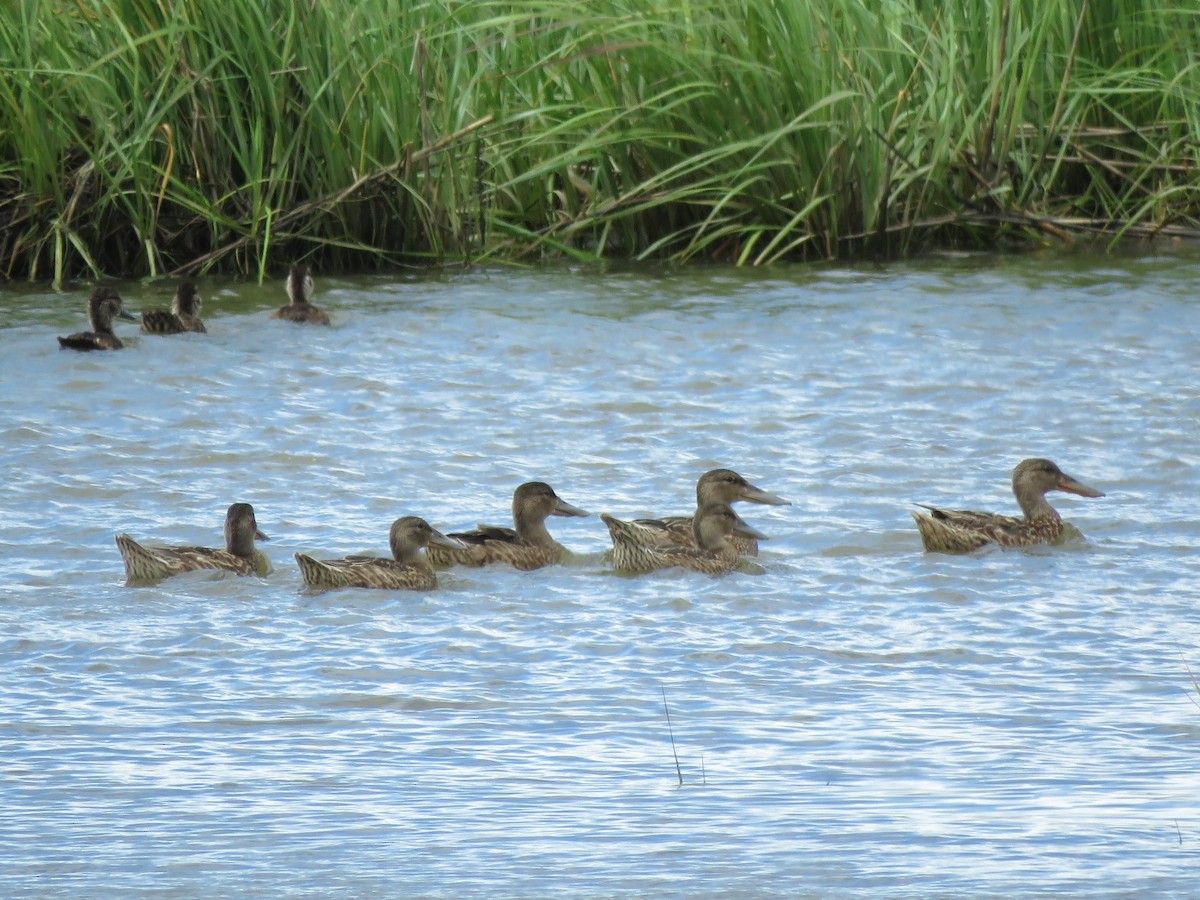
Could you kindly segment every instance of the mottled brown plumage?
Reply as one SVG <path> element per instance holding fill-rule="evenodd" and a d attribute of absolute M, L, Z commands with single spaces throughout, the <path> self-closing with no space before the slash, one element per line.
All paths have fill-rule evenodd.
<path fill-rule="evenodd" d="M 84 351 L 97 350 L 113 350 L 122 349 L 123 343 L 113 332 L 112 321 L 116 317 L 132 321 L 137 321 L 133 315 L 124 311 L 122 299 L 116 289 L 111 287 L 97 287 L 91 294 L 88 304 L 88 313 L 91 330 L 58 337 L 58 342 L 62 348 Z"/>
<path fill-rule="evenodd" d="M 310 302 L 314 292 L 314 283 L 308 265 L 298 264 L 292 267 L 285 283 L 285 287 L 290 300 L 289 304 L 280 308 L 272 314 L 272 318 L 303 324 L 331 325 L 331 320 L 327 313 Z"/>
<path fill-rule="evenodd" d="M 600 516 L 608 528 L 614 547 L 614 560 L 622 560 L 617 570 L 625 573 L 646 572 L 675 567 L 681 567 L 708 574 L 722 574 L 736 569 L 740 555 L 732 540 L 736 536 L 756 540 L 766 540 L 766 536 L 742 521 L 727 503 L 715 502 L 702 506 L 692 518 L 694 546 L 649 546 L 642 542 L 642 527 L 633 522 L 622 521 L 606 514 Z"/>
<path fill-rule="evenodd" d="M 143 311 L 141 332 L 149 334 L 170 335 L 190 332 L 199 333 L 208 333 L 200 317 L 202 302 L 196 283 L 188 279 L 179 284 L 173 299 L 171 310 L 155 309 Z"/>
<path fill-rule="evenodd" d="M 428 546 L 441 546 L 451 550 L 465 550 L 465 545 L 432 528 L 425 520 L 414 515 L 395 520 L 388 536 L 393 559 L 356 556 L 330 560 L 319 560 L 302 553 L 296 553 L 295 557 L 306 585 L 321 588 L 353 587 L 383 589 L 431 590 L 437 586 L 436 574 L 420 550 Z"/>
<path fill-rule="evenodd" d="M 1004 547 L 1021 547 L 1045 543 L 1052 544 L 1063 540 L 1065 527 L 1062 519 L 1046 500 L 1045 495 L 1048 491 L 1059 490 L 1087 497 L 1103 497 L 1103 493 L 1088 486 L 1061 471 L 1056 464 L 1046 459 L 1033 458 L 1024 460 L 1015 467 L 1012 474 L 1012 490 L 1024 514 L 1023 518 L 963 510 L 948 510 L 920 504 L 929 514 L 912 512 L 926 550 L 941 552 L 971 552 L 991 543 Z"/>
<path fill-rule="evenodd" d="M 246 503 L 234 503 L 228 509 L 224 525 L 225 549 L 215 549 L 202 547 L 144 547 L 126 534 L 117 534 L 115 541 L 124 561 L 128 584 L 153 582 L 185 572 L 201 569 L 214 569 L 230 571 L 240 575 L 266 575 L 270 568 L 265 556 L 255 548 L 255 539 L 268 540 L 267 536 L 258 530 L 253 507 Z"/>
<path fill-rule="evenodd" d="M 476 567 L 494 563 L 507 563 L 520 570 L 531 570 L 558 563 L 568 551 L 553 539 L 546 528 L 545 521 L 548 516 L 588 516 L 587 512 L 563 501 L 547 483 L 529 482 L 519 486 L 514 493 L 512 511 L 515 529 L 482 525 L 471 531 L 447 535 L 467 545 L 465 550 L 451 550 L 431 545 L 428 552 L 434 566 L 444 567 L 456 564 Z"/>
<path fill-rule="evenodd" d="M 696 548 L 693 515 L 638 519 L 627 522 L 620 545 L 613 540 L 613 563 L 619 571 L 638 571 L 641 567 L 638 557 L 625 556 L 632 548 L 641 547 L 664 550 L 675 547 Z M 741 501 L 772 505 L 791 505 L 789 501 L 754 485 L 732 470 L 722 468 L 708 471 L 698 480 L 696 488 L 697 510 L 714 503 L 726 505 Z M 729 540 L 742 556 L 755 556 L 759 553 L 756 539 L 736 531 Z"/>

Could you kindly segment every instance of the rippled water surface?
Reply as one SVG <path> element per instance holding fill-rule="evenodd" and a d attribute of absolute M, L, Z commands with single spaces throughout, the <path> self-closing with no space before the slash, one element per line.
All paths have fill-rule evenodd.
<path fill-rule="evenodd" d="M 951 258 L 885 268 L 498 271 L 439 277 L 317 278 L 317 301 L 333 314 L 333 329 L 308 329 L 267 319 L 284 298 L 280 284 L 203 283 L 208 335 L 159 338 L 120 324 L 128 349 L 105 355 L 59 351 L 54 336 L 81 329 L 86 284 L 63 292 L 10 286 L 2 292 L 0 644 L 0 881 L 6 895 L 245 894 L 511 896 L 1192 894 L 1200 876 L 1200 692 L 1198 521 L 1200 258 Z M 418 513 L 445 531 L 506 521 L 515 485 L 545 479 L 571 504 L 628 517 L 690 510 L 698 475 L 728 465 L 794 505 L 738 509 L 770 537 L 756 569 L 716 579 L 678 570 L 627 578 L 607 571 L 607 532 L 598 518 L 550 520 L 551 531 L 576 554 L 570 564 L 540 571 L 450 569 L 435 593 L 303 590 L 291 554 L 385 553 L 392 519 Z M 1025 456 L 1048 456 L 1107 497 L 1051 496 L 1088 540 L 1059 548 L 958 557 L 923 553 L 909 513 L 916 501 L 1015 512 L 1008 472 Z M 152 587 L 125 588 L 115 532 L 158 543 L 219 545 L 224 510 L 234 500 L 253 503 L 275 571 L 265 579 L 193 572 Z M 171 285 L 121 284 L 128 307 L 165 305 Z"/>

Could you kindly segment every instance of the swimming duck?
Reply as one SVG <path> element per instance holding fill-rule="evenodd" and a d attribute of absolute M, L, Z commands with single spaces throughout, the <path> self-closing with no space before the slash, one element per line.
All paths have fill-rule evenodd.
<path fill-rule="evenodd" d="M 608 528 L 614 547 L 614 561 L 621 560 L 616 569 L 623 572 L 644 572 L 673 567 L 681 567 L 708 574 L 723 574 L 737 568 L 740 555 L 733 537 L 755 540 L 766 540 L 767 536 L 745 523 L 727 503 L 711 502 L 702 506 L 692 518 L 694 546 L 686 547 L 675 545 L 654 547 L 641 543 L 643 527 L 634 522 L 623 521 L 603 513 L 599 516 Z"/>
<path fill-rule="evenodd" d="M 1090 498 L 1103 497 L 1103 493 L 1084 484 L 1066 474 L 1052 461 L 1039 458 L 1022 460 L 1014 469 L 1012 475 L 1012 490 L 1024 514 L 1024 518 L 961 510 L 947 510 L 920 504 L 929 514 L 912 512 L 926 550 L 942 552 L 970 552 L 991 543 L 1004 547 L 1021 547 L 1044 543 L 1057 543 L 1064 537 L 1064 522 L 1046 500 L 1045 495 L 1050 490 L 1059 490 Z"/>
<path fill-rule="evenodd" d="M 464 550 L 452 550 L 433 545 L 428 548 L 429 559 L 435 566 L 444 567 L 455 564 L 477 567 L 492 563 L 507 563 L 518 569 L 529 571 L 559 562 L 568 551 L 553 539 L 546 528 L 545 521 L 548 516 L 582 517 L 590 514 L 563 501 L 547 483 L 529 482 L 519 486 L 514 493 L 512 507 L 515 530 L 503 527 L 480 525 L 472 531 L 447 535 L 468 546 Z"/>
<path fill-rule="evenodd" d="M 115 316 L 132 321 L 137 321 L 133 315 L 124 311 L 122 299 L 116 289 L 111 287 L 97 287 L 91 294 L 88 304 L 88 315 L 92 330 L 88 332 L 81 332 L 58 338 L 61 347 L 80 351 L 101 350 L 116 350 L 124 347 L 123 343 L 115 334 L 112 327 L 112 321 Z"/>
<path fill-rule="evenodd" d="M 310 302 L 314 291 L 314 283 L 308 265 L 298 264 L 291 268 L 285 284 L 287 293 L 290 299 L 290 304 L 280 308 L 273 314 L 272 318 L 303 324 L 331 325 L 330 318 L 326 312 Z"/>
<path fill-rule="evenodd" d="M 157 309 L 143 311 L 141 332 L 149 334 L 170 335 L 189 332 L 200 333 L 207 333 L 204 325 L 199 316 L 202 303 L 196 282 L 189 280 L 185 280 L 179 284 L 173 299 L 171 310 Z"/>
<path fill-rule="evenodd" d="M 331 560 L 319 560 L 302 553 L 296 553 L 295 557 L 306 585 L 322 588 L 353 587 L 388 589 L 431 590 L 437 586 L 436 574 L 421 552 L 422 547 L 437 545 L 453 550 L 466 550 L 466 545 L 443 534 L 430 526 L 424 519 L 414 516 L 398 518 L 391 526 L 389 540 L 393 559 L 354 556 Z"/>
<path fill-rule="evenodd" d="M 270 567 L 265 555 L 255 548 L 255 539 L 270 540 L 258 529 L 253 508 L 249 503 L 234 503 L 228 509 L 224 526 L 225 550 L 200 547 L 147 548 L 141 545 L 124 533 L 116 536 L 115 541 L 123 559 L 129 584 L 155 581 L 185 572 L 201 569 L 214 569 L 231 571 L 239 575 L 266 575 Z"/>
<path fill-rule="evenodd" d="M 628 526 L 620 545 L 614 540 L 614 564 L 617 569 L 635 571 L 640 568 L 636 557 L 625 557 L 629 548 L 638 547 L 665 549 L 676 547 L 695 548 L 694 514 L 686 516 L 671 516 L 654 519 L 639 519 L 624 523 Z M 697 511 L 710 503 L 718 503 L 728 506 L 735 502 L 743 501 L 771 505 L 791 505 L 789 501 L 749 483 L 744 477 L 729 469 L 719 468 L 704 473 L 696 483 Z M 735 530 L 730 540 L 741 556 L 756 556 L 758 552 L 757 540 L 745 533 Z"/>

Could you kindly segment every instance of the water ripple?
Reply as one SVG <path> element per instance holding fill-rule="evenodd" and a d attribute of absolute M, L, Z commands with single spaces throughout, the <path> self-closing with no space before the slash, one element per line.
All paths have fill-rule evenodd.
<path fill-rule="evenodd" d="M 1200 264 L 1189 258 L 960 258 L 891 267 L 493 272 L 317 281 L 336 327 L 309 331 L 265 319 L 283 298 L 278 285 L 206 284 L 209 336 L 133 337 L 122 354 L 68 355 L 52 339 L 81 320 L 83 303 L 30 287 L 8 290 L 0 419 L 8 476 L 0 485 L 0 651 L 7 715 L 0 877 L 11 893 L 398 894 L 459 897 L 508 895 L 911 896 L 1074 894 L 1187 895 L 1199 817 L 1194 759 L 1200 734 L 1200 617 L 1195 608 L 1199 313 L 1193 300 Z M 551 519 L 551 531 L 576 554 L 566 565 L 536 572 L 450 570 L 435 593 L 304 590 L 291 553 L 386 553 L 390 520 L 415 512 L 445 530 L 506 521 L 515 484 L 547 479 L 570 503 L 627 517 L 688 511 L 700 472 L 729 465 L 794 505 L 739 510 L 772 538 L 745 572 L 717 579 L 677 570 L 627 578 L 608 571 L 606 532 L 597 519 Z M 1087 539 L 1060 548 L 954 557 L 922 554 L 908 511 L 917 502 L 1011 510 L 1010 466 L 1026 455 L 1047 455 L 1108 494 L 1102 501 L 1055 495 Z M 125 588 L 112 535 L 122 530 L 153 543 L 218 544 L 226 505 L 253 502 L 276 570 L 263 579 L 194 572 L 152 587 Z M 164 285 L 122 285 L 134 308 L 160 299 Z"/>

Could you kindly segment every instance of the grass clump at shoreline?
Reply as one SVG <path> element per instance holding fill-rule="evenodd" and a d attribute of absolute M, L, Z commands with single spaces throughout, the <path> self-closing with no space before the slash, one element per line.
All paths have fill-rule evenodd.
<path fill-rule="evenodd" d="M 932 246 L 980 247 L 1071 240 L 1081 234 L 1140 236 L 1200 235 L 1200 13 L 1180 0 L 1066 0 L 973 0 L 951 7 L 931 0 L 747 0 L 743 4 L 545 0 L 523 3 L 378 0 L 229 4 L 206 0 L 18 0 L 0 26 L 0 272 L 9 277 L 60 279 L 79 274 L 262 273 L 303 257 L 326 268 L 368 268 L 458 259 L 625 258 L 712 259 L 746 264 L 858 254 L 901 255 Z"/>

